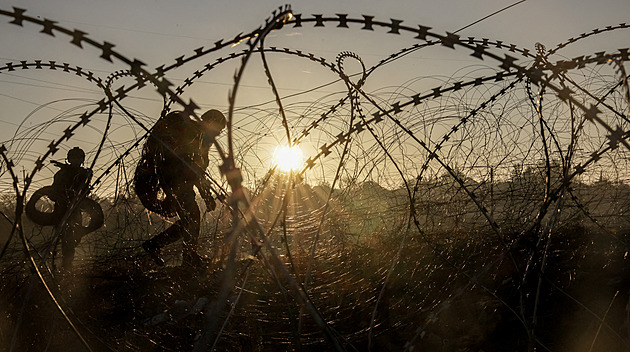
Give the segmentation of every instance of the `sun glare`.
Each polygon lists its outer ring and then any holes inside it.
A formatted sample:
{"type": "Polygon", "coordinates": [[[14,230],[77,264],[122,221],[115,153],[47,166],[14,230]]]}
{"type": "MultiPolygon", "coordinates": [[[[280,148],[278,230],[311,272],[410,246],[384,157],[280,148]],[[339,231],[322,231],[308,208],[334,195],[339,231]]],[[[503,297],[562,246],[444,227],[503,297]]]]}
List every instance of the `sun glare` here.
{"type": "Polygon", "coordinates": [[[282,145],[275,148],[273,155],[273,159],[275,163],[280,170],[285,172],[296,171],[303,167],[304,159],[302,151],[298,145],[290,147],[286,145],[282,145]]]}

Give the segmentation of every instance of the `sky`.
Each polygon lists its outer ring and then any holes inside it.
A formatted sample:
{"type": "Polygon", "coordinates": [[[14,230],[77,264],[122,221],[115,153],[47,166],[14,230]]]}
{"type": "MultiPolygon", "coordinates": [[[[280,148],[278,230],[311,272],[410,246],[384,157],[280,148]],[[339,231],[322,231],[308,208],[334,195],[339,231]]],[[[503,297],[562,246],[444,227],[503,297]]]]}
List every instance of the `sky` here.
{"type": "MultiPolygon", "coordinates": [[[[129,43],[124,51],[133,52],[136,48],[138,56],[147,56],[158,48],[147,48],[137,41],[155,36],[160,40],[177,39],[185,42],[194,39],[211,40],[233,36],[235,32],[257,27],[273,9],[286,3],[275,1],[196,1],[177,2],[165,0],[101,1],[62,0],[44,2],[35,0],[6,1],[2,0],[0,4],[3,8],[19,7],[27,9],[30,14],[52,19],[67,26],[85,29],[93,36],[121,45],[123,41],[129,43]]],[[[503,37],[524,46],[531,45],[534,40],[549,42],[554,44],[571,36],[598,27],[625,22],[630,16],[630,5],[625,0],[583,1],[559,0],[527,0],[470,28],[464,33],[476,36],[503,37]]],[[[365,14],[379,17],[400,19],[408,23],[422,24],[444,31],[454,31],[518,1],[481,0],[377,1],[340,0],[336,1],[300,1],[288,2],[296,13],[313,14],[320,13],[324,14],[345,13],[355,15],[365,14]]],[[[3,30],[3,36],[12,36],[3,30]]]]}
{"type": "MultiPolygon", "coordinates": [[[[54,20],[64,27],[80,29],[97,41],[114,43],[116,50],[129,58],[138,58],[152,68],[173,62],[175,58],[202,46],[210,47],[220,39],[229,39],[242,32],[249,32],[261,25],[271,12],[286,3],[266,0],[252,1],[233,0],[224,1],[111,0],[107,1],[65,0],[46,1],[36,0],[0,1],[0,8],[9,10],[13,7],[24,8],[29,15],[54,20]]],[[[465,27],[459,34],[463,37],[489,38],[515,44],[533,51],[535,43],[540,42],[551,48],[569,38],[591,30],[630,21],[630,3],[626,0],[582,1],[568,0],[527,0],[467,28],[467,26],[518,1],[481,0],[325,1],[290,1],[294,13],[334,15],[345,14],[355,17],[370,15],[381,20],[398,19],[411,26],[419,24],[431,27],[435,33],[453,32],[465,27]]],[[[29,126],[40,126],[45,121],[86,103],[85,99],[100,99],[99,93],[69,79],[22,72],[0,73],[0,142],[4,143],[19,136],[26,137],[37,135],[28,131],[29,126]],[[58,102],[62,99],[69,99],[68,103],[58,102]]],[[[355,51],[369,65],[414,42],[409,39],[370,33],[356,29],[339,30],[332,28],[316,30],[310,26],[299,29],[287,28],[266,38],[267,45],[283,46],[314,53],[333,62],[340,51],[355,51]]],[[[98,58],[99,53],[89,49],[80,50],[63,38],[44,35],[34,26],[17,27],[0,18],[0,62],[12,62],[38,59],[72,63],[106,77],[110,72],[128,68],[120,62],[110,63],[98,58]]],[[[464,66],[482,64],[468,55],[446,55],[440,51],[412,55],[407,64],[418,72],[416,76],[457,71],[464,66]]],[[[225,111],[235,67],[231,66],[200,83],[201,91],[190,92],[191,98],[204,107],[216,107],[225,111]]],[[[329,81],[330,77],[321,77],[316,71],[292,62],[280,63],[281,71],[276,78],[281,95],[289,95],[329,81]]],[[[628,47],[628,30],[606,36],[606,41],[586,40],[562,54],[569,56],[628,47]]],[[[268,91],[268,87],[257,86],[262,70],[253,68],[251,75],[250,85],[238,102],[247,105],[269,100],[268,95],[257,97],[257,89],[268,91]]],[[[130,101],[130,106],[148,116],[158,115],[161,106],[153,93],[137,93],[136,102],[130,101]]],[[[374,87],[400,84],[409,78],[409,70],[386,71],[379,80],[373,79],[374,87]]],[[[191,73],[181,69],[169,76],[177,85],[191,73]]],[[[41,146],[33,147],[31,159],[42,152],[41,146]]],[[[86,135],[82,140],[89,143],[95,138],[86,135]]],[[[21,150],[30,148],[23,144],[13,148],[21,150]]],[[[58,132],[52,126],[48,132],[51,136],[58,132]]],[[[190,65],[191,70],[199,69],[199,65],[190,65]]],[[[24,161],[30,158],[24,150],[24,161]]],[[[50,140],[40,132],[41,139],[50,140]]]]}
{"type": "MultiPolygon", "coordinates": [[[[57,21],[65,27],[81,29],[98,41],[105,41],[115,44],[117,49],[126,56],[140,59],[152,67],[171,61],[177,55],[224,38],[231,38],[241,32],[248,32],[261,25],[274,9],[285,3],[267,0],[255,1],[218,1],[122,0],[100,1],[70,0],[41,1],[35,0],[0,0],[0,8],[18,7],[26,9],[28,14],[57,21]]],[[[540,42],[550,47],[580,33],[607,26],[630,21],[630,3],[625,0],[586,1],[558,0],[527,0],[458,33],[465,37],[470,36],[496,39],[533,49],[535,43],[540,42]]],[[[409,25],[421,24],[432,27],[435,32],[455,31],[518,1],[481,0],[375,1],[340,0],[336,1],[298,1],[290,2],[295,13],[332,15],[342,13],[355,16],[370,15],[383,20],[398,19],[409,25]]],[[[65,45],[33,30],[13,28],[5,22],[0,37],[0,60],[22,60],[37,57],[69,57],[75,59],[83,53],[69,45],[65,45]]],[[[339,41],[339,48],[361,48],[363,53],[377,52],[383,41],[353,41],[358,31],[334,32],[333,37],[315,32],[300,34],[303,39],[300,43],[301,48],[334,58],[339,49],[331,44],[334,39],[339,41]]],[[[624,41],[628,33],[619,33],[620,41],[624,41]]],[[[92,60],[83,66],[102,64],[92,60]]],[[[284,31],[282,35],[289,36],[292,31],[284,31]]]]}

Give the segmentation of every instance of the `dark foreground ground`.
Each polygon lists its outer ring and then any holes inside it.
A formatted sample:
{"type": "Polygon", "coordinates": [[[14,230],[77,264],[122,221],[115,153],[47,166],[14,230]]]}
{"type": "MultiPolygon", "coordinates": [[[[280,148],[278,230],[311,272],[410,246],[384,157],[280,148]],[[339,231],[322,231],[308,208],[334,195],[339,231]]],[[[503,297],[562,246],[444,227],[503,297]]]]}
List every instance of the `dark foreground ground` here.
{"type": "MultiPolygon", "coordinates": [[[[337,335],[341,346],[349,350],[367,351],[371,343],[373,351],[400,351],[412,345],[415,351],[527,351],[534,345],[537,351],[630,351],[629,303],[630,263],[623,240],[612,243],[609,238],[600,240],[574,227],[556,235],[543,270],[533,266],[539,253],[533,243],[525,243],[506,256],[497,255],[496,246],[478,246],[470,239],[451,242],[443,247],[430,248],[412,239],[403,250],[402,258],[381,296],[382,283],[395,248],[387,250],[386,243],[341,251],[315,266],[309,293],[315,306],[337,335]]],[[[79,266],[74,275],[46,277],[50,290],[75,324],[76,329],[94,351],[191,351],[207,327],[209,313],[216,302],[222,282],[221,267],[217,264],[203,270],[188,270],[178,266],[154,267],[142,253],[112,262],[79,266]]],[[[307,312],[301,309],[285,279],[277,278],[261,261],[244,259],[237,263],[237,283],[219,317],[213,338],[221,328],[216,351],[320,351],[333,349],[307,312]],[[240,290],[248,269],[244,290],[240,290]]],[[[58,309],[39,279],[25,267],[21,274],[3,275],[0,328],[1,349],[17,351],[82,351],[87,350],[58,309]]],[[[294,258],[298,273],[302,273],[306,263],[294,258]]]]}

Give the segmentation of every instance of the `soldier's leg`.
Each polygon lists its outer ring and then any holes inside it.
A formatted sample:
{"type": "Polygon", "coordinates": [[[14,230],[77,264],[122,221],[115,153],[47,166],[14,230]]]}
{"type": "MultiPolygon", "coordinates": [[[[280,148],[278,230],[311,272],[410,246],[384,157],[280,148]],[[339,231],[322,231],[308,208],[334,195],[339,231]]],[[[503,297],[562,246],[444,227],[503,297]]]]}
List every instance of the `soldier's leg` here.
{"type": "Polygon", "coordinates": [[[198,238],[200,230],[200,224],[201,216],[199,208],[193,195],[192,197],[187,197],[187,198],[182,205],[182,211],[180,215],[184,229],[182,233],[184,238],[184,242],[192,246],[197,246],[198,238]]]}
{"type": "Polygon", "coordinates": [[[161,248],[178,240],[182,237],[184,230],[184,224],[181,218],[180,201],[176,196],[175,191],[169,187],[164,188],[164,190],[169,196],[174,198],[176,202],[178,216],[179,214],[181,219],[174,223],[168,228],[142,244],[143,249],[148,253],[156,264],[161,266],[165,264],[163,259],[161,256],[161,248]]]}
{"type": "Polygon", "coordinates": [[[61,233],[62,251],[62,266],[64,270],[69,271],[72,269],[76,248],[80,242],[82,233],[81,229],[82,225],[81,219],[82,220],[80,211],[75,211],[67,220],[66,224],[64,225],[61,233]]]}
{"type": "Polygon", "coordinates": [[[179,220],[165,230],[160,233],[152,238],[146,241],[142,245],[143,249],[148,253],[156,264],[161,266],[165,264],[163,259],[161,256],[161,248],[176,241],[181,238],[184,229],[182,220],[179,220]]]}
{"type": "Polygon", "coordinates": [[[148,241],[146,241],[159,248],[161,248],[175,242],[181,238],[184,231],[184,228],[182,220],[178,220],[165,230],[161,232],[148,241]]]}
{"type": "Polygon", "coordinates": [[[195,265],[199,264],[200,260],[197,250],[198,240],[200,229],[201,214],[197,203],[195,199],[194,191],[191,191],[181,197],[181,209],[180,218],[182,221],[184,229],[183,233],[183,260],[186,265],[190,264],[195,265]]]}

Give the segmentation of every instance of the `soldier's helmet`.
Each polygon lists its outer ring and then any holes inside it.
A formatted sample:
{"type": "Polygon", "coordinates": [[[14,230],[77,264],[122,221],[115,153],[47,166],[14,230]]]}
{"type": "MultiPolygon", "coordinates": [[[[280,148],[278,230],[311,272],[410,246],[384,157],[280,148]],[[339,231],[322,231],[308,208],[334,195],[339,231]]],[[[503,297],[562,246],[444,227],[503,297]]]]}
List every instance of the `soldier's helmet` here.
{"type": "Polygon", "coordinates": [[[201,117],[202,120],[210,130],[210,132],[214,132],[217,134],[221,132],[225,128],[226,124],[226,119],[222,112],[216,109],[212,109],[205,112],[201,117]]]}
{"type": "Polygon", "coordinates": [[[79,165],[83,163],[85,159],[85,153],[82,149],[78,147],[74,147],[67,152],[67,159],[70,164],[77,164],[79,165]]]}

